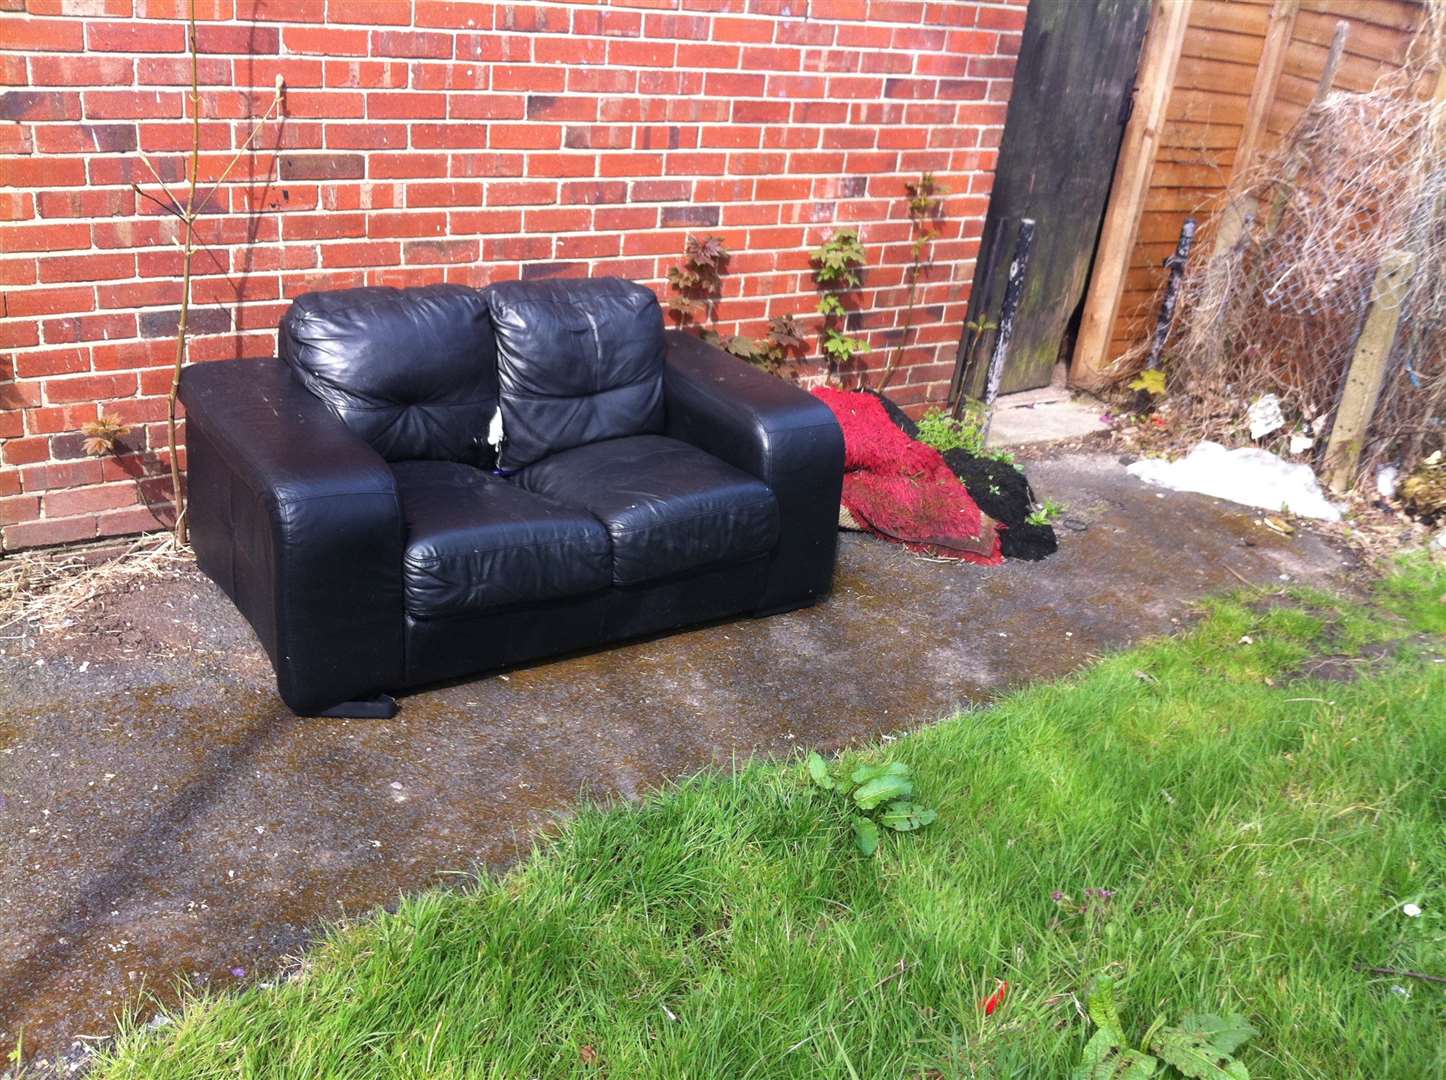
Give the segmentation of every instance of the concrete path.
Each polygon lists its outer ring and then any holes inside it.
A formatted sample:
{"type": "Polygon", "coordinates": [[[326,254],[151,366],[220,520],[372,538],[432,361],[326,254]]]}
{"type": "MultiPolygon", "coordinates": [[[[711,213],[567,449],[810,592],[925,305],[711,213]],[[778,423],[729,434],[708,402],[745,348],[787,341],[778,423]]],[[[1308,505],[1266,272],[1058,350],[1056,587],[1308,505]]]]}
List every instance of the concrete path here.
{"type": "Polygon", "coordinates": [[[1100,402],[1084,395],[1076,395],[1061,385],[1000,396],[997,402],[994,418],[990,428],[988,444],[991,448],[1016,448],[1040,442],[1083,438],[1106,430],[1102,418],[1107,410],[1100,402]]]}
{"type": "Polygon", "coordinates": [[[22,1028],[28,1053],[69,1055],[78,1036],[108,1034],[114,1014],[146,991],[171,999],[179,982],[225,987],[273,973],[323,920],[361,912],[480,864],[501,868],[525,850],[534,832],[586,795],[631,797],[672,777],[753,754],[783,755],[808,746],[828,749],[930,721],[1020,683],[1062,675],[1099,653],[1182,625],[1195,598],[1251,582],[1340,584],[1353,560],[1319,535],[1280,538],[1242,509],[1191,494],[1162,497],[1126,475],[1113,457],[1075,454],[1028,467],[1037,492],[1068,507],[1060,554],[1048,561],[986,568],[921,560],[878,540],[844,536],[834,598],[817,608],[768,619],[723,624],[413,694],[393,721],[296,720],[274,696],[269,669],[248,628],[218,590],[194,571],[100,599],[69,630],[0,647],[0,975],[0,1062],[22,1028]]]}

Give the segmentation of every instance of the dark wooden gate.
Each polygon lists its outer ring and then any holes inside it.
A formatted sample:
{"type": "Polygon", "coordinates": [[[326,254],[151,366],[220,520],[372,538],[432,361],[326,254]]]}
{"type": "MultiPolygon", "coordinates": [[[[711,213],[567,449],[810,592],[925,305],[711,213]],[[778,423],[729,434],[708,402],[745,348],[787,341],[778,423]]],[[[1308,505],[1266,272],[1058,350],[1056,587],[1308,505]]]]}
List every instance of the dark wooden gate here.
{"type": "Polygon", "coordinates": [[[1005,393],[1045,386],[1077,322],[1133,92],[1134,82],[1152,0],[1032,0],[1029,8],[971,295],[969,322],[983,332],[966,330],[959,348],[951,397],[981,392],[1013,244],[1021,217],[1038,222],[1033,252],[1000,390],[1005,393]]]}

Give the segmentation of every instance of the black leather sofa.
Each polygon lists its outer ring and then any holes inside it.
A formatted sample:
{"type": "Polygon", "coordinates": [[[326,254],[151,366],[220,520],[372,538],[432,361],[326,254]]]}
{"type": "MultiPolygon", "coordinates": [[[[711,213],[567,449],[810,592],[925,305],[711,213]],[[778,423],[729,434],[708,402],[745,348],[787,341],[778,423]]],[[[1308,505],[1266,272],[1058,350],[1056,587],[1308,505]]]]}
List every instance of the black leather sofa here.
{"type": "Polygon", "coordinates": [[[237,360],[190,366],[180,382],[186,417],[190,533],[201,569],[234,600],[272,659],[281,698],[300,715],[391,716],[397,707],[389,692],[728,616],[763,615],[811,604],[828,592],[834,566],[843,459],[842,433],[829,410],[810,395],[687,335],[665,330],[652,292],[617,278],[500,283],[480,291],[456,285],[357,289],[301,295],[279,328],[279,359],[237,360]]]}

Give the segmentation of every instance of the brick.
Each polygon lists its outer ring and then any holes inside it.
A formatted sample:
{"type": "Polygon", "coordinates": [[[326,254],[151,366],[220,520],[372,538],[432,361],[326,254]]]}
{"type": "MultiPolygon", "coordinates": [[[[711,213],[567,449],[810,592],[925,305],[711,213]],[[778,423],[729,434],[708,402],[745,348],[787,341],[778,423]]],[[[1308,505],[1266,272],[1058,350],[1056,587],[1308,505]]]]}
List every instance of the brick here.
{"type": "Polygon", "coordinates": [[[490,29],[493,25],[492,12],[489,6],[465,0],[418,0],[413,21],[420,27],[441,27],[480,30],[490,29]]]}
{"type": "MultiPolygon", "coordinates": [[[[534,59],[532,39],[519,35],[477,34],[461,34],[455,40],[455,58],[460,61],[481,61],[489,63],[526,64],[534,59]]],[[[592,49],[585,43],[580,43],[578,62],[602,62],[591,57],[592,49]]]]}
{"type": "Polygon", "coordinates": [[[449,216],[452,233],[505,234],[520,231],[523,216],[519,210],[490,210],[465,210],[453,211],[449,216]]]}
{"type": "Polygon", "coordinates": [[[447,171],[447,156],[439,153],[416,153],[405,152],[373,155],[370,164],[370,172],[375,179],[408,179],[445,175],[447,171]]]}
{"type": "MultiPolygon", "coordinates": [[[[322,82],[327,88],[386,88],[390,89],[406,87],[411,76],[412,69],[405,60],[342,60],[338,61],[328,61],[324,64],[322,82]]],[[[422,74],[417,74],[417,88],[435,88],[424,81],[422,74]]]]}
{"type": "Polygon", "coordinates": [[[408,184],[406,192],[406,205],[410,208],[418,207],[473,206],[483,202],[483,184],[479,182],[438,182],[408,184]]]}
{"type": "MultiPolygon", "coordinates": [[[[148,311],[141,314],[139,320],[139,336],[146,338],[174,338],[179,328],[179,309],[148,311]]],[[[205,307],[193,308],[188,313],[188,333],[200,334],[223,333],[231,328],[231,314],[224,308],[205,307]]]]}
{"type": "Polygon", "coordinates": [[[688,181],[672,180],[657,180],[655,181],[640,181],[632,185],[631,200],[637,202],[660,202],[685,200],[690,197],[692,187],[688,181]]]}
{"type": "Polygon", "coordinates": [[[566,33],[569,29],[569,14],[564,10],[521,3],[503,3],[496,6],[493,26],[499,31],[510,31],[528,33],[566,33]]]}
{"type": "Polygon", "coordinates": [[[86,27],[86,45],[89,50],[97,52],[144,53],[182,52],[186,49],[185,27],[178,23],[169,24],[146,22],[141,23],[119,22],[115,23],[93,22],[86,27]]]}
{"type": "Polygon", "coordinates": [[[0,444],[0,458],[6,466],[26,465],[46,460],[49,455],[49,443],[46,438],[11,438],[0,444]]]}
{"type": "Polygon", "coordinates": [[[404,124],[381,124],[369,123],[364,125],[327,125],[325,132],[325,141],[328,149],[369,149],[406,148],[408,140],[408,130],[404,124]]]}
{"type": "Polygon", "coordinates": [[[18,352],[14,358],[15,374],[22,378],[34,378],[87,371],[89,367],[89,357],[84,349],[68,348],[43,350],[31,352],[18,352]]]}
{"type": "MultiPolygon", "coordinates": [[[[440,210],[420,213],[408,212],[373,213],[363,216],[367,236],[375,239],[443,236],[448,233],[448,221],[446,212],[440,210]]],[[[458,228],[454,232],[470,231],[458,228]]]]}
{"type": "Polygon", "coordinates": [[[715,19],[712,35],[713,40],[758,43],[769,42],[773,40],[775,24],[770,20],[719,17],[715,19]]]}
{"type": "Polygon", "coordinates": [[[430,264],[475,262],[479,257],[479,242],[475,240],[416,240],[403,243],[403,260],[409,264],[430,264]]]}
{"type": "Polygon", "coordinates": [[[40,497],[35,495],[14,495],[0,498],[0,526],[6,526],[37,519],[40,515],[40,497]]]}
{"type": "Polygon", "coordinates": [[[597,101],[590,97],[561,97],[553,95],[530,94],[526,98],[526,117],[529,121],[549,119],[554,120],[589,121],[597,119],[597,101]]]}
{"type": "Polygon", "coordinates": [[[533,154],[528,155],[526,171],[527,176],[563,178],[568,177],[591,177],[597,173],[597,157],[589,154],[533,154]]]}
{"type": "Polygon", "coordinates": [[[97,515],[97,534],[103,536],[118,536],[171,528],[174,522],[174,516],[171,511],[169,478],[165,476],[159,486],[167,497],[164,501],[158,501],[149,506],[139,506],[129,509],[103,512],[97,515]]]}
{"type": "Polygon", "coordinates": [[[607,56],[608,63],[616,66],[633,67],[670,67],[676,62],[678,46],[672,43],[663,42],[614,40],[608,43],[607,56]]]}
{"type": "Polygon", "coordinates": [[[513,261],[551,258],[552,240],[548,237],[540,237],[518,236],[519,237],[488,238],[483,241],[483,257],[488,260],[513,261]]]}
{"type": "Polygon", "coordinates": [[[388,266],[397,264],[400,260],[400,245],[394,242],[367,241],[359,243],[340,243],[323,245],[321,249],[322,265],[326,267],[388,266]]]}
{"type": "Polygon", "coordinates": [[[446,117],[447,101],[445,95],[438,93],[415,93],[395,92],[383,95],[374,95],[368,98],[367,111],[368,118],[393,119],[432,119],[446,117]]]}
{"type": "Polygon", "coordinates": [[[485,147],[487,143],[487,129],[485,125],[464,123],[434,124],[415,123],[411,127],[412,146],[422,149],[453,148],[476,148],[485,147]]]}
{"type": "Polygon", "coordinates": [[[49,252],[90,247],[90,227],[83,223],[66,223],[62,224],[16,225],[0,226],[0,249],[11,253],[24,251],[49,252]]]}
{"type": "Polygon", "coordinates": [[[566,87],[568,75],[567,69],[559,65],[547,66],[535,66],[518,65],[493,69],[492,88],[503,91],[533,91],[545,93],[560,93],[566,87]]]}
{"type": "Polygon", "coordinates": [[[322,28],[288,26],[283,29],[283,40],[288,53],[317,54],[327,56],[349,55],[365,56],[369,53],[370,36],[368,31],[339,29],[331,27],[322,28]]]}
{"type": "Polygon", "coordinates": [[[523,175],[525,158],[522,153],[507,153],[489,152],[484,154],[474,153],[454,154],[449,156],[449,172],[454,177],[481,177],[485,178],[516,177],[523,175]]]}
{"type": "Polygon", "coordinates": [[[663,227],[694,226],[717,226],[719,222],[719,206],[685,205],[687,206],[667,206],[663,208],[661,223],[663,227]]]}
{"type": "Polygon", "coordinates": [[[42,498],[46,516],[50,518],[64,518],[132,505],[136,502],[136,492],[134,483],[121,483],[47,492],[42,498]]]}
{"type": "Polygon", "coordinates": [[[36,203],[33,195],[29,192],[9,191],[0,191],[0,220],[7,221],[25,220],[32,217],[36,212],[36,203]]]}
{"type": "Polygon", "coordinates": [[[279,159],[279,175],[282,180],[320,180],[361,179],[365,174],[365,157],[360,154],[286,154],[279,159]]]}
{"type": "Polygon", "coordinates": [[[97,535],[97,523],[94,515],[75,518],[28,522],[5,527],[0,533],[0,540],[6,549],[58,545],[92,538],[97,535]]]}
{"type": "Polygon", "coordinates": [[[5,299],[5,309],[8,317],[20,317],[92,310],[95,306],[94,289],[90,286],[60,289],[50,288],[31,290],[8,290],[5,299]]]}
{"type": "Polygon", "coordinates": [[[46,401],[53,404],[101,400],[134,395],[136,388],[136,376],[130,373],[117,373],[50,380],[45,385],[46,401]]]}
{"type": "Polygon", "coordinates": [[[414,58],[449,59],[453,54],[453,37],[444,33],[417,31],[374,31],[371,36],[370,54],[376,56],[414,58]]]}
{"type": "Polygon", "coordinates": [[[37,125],[35,131],[36,148],[43,153],[123,153],[134,151],[138,144],[136,124],[106,124],[73,124],[37,125]]]}
{"type": "Polygon", "coordinates": [[[591,205],[626,202],[628,198],[628,184],[616,181],[575,181],[563,183],[560,192],[560,201],[566,204],[582,204],[591,205]]]}
{"type": "Polygon", "coordinates": [[[91,120],[157,118],[179,119],[182,115],[183,101],[181,93],[155,90],[120,90],[116,91],[86,91],[83,96],[84,117],[91,120]]]}
{"type": "Polygon", "coordinates": [[[51,345],[133,337],[136,332],[137,316],[130,312],[109,312],[92,315],[73,315],[47,320],[43,324],[45,342],[51,345]]]}
{"type": "Polygon", "coordinates": [[[326,11],[327,22],[336,23],[350,23],[374,25],[407,25],[412,20],[410,0],[345,0],[344,3],[328,3],[326,11]]]}
{"type": "Polygon", "coordinates": [[[39,281],[46,282],[90,281],[120,277],[130,277],[134,275],[136,263],[135,255],[125,254],[105,254],[51,257],[39,259],[39,281]]]}
{"type": "Polygon", "coordinates": [[[489,145],[494,148],[505,149],[556,149],[561,146],[562,130],[561,126],[554,124],[495,124],[490,128],[489,145]]]}
{"type": "Polygon", "coordinates": [[[522,95],[511,95],[489,94],[482,95],[453,96],[449,103],[449,115],[452,120],[502,119],[520,119],[524,116],[525,100],[522,95]]]}
{"type": "Polygon", "coordinates": [[[78,94],[56,90],[13,90],[0,93],[0,121],[22,121],[27,122],[44,121],[77,120],[80,115],[80,98],[78,94]]]}
{"type": "Polygon", "coordinates": [[[0,36],[0,50],[26,52],[79,52],[85,49],[85,25],[77,20],[21,18],[5,20],[3,32],[0,36]]]}
{"type": "Polygon", "coordinates": [[[280,30],[275,27],[258,26],[253,24],[240,26],[218,26],[198,25],[196,35],[198,52],[202,54],[236,54],[247,57],[263,56],[276,53],[280,46],[280,30]]]}
{"type": "Polygon", "coordinates": [[[17,188],[56,187],[78,186],[86,183],[85,161],[78,159],[36,159],[21,157],[0,158],[0,184],[17,188]]]}

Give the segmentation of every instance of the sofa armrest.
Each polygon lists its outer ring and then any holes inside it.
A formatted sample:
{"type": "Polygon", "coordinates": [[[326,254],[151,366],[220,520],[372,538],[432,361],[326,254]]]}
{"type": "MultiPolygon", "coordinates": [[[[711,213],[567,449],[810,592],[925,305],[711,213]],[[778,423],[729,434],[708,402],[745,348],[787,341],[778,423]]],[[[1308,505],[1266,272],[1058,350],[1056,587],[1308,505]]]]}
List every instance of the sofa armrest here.
{"type": "Polygon", "coordinates": [[[664,382],[667,434],[703,449],[767,483],[778,499],[781,521],[780,540],[759,612],[764,612],[809,604],[829,592],[835,560],[844,453],[842,430],[828,407],[796,386],[750,366],[689,334],[668,331],[664,382]]]}
{"type": "Polygon", "coordinates": [[[404,526],[391,468],[371,446],[345,426],[276,359],[214,362],[185,369],[180,394],[187,411],[188,525],[201,568],[229,594],[254,627],[273,664],[281,697],[296,713],[309,714],[403,684],[403,608],[401,576],[404,526]]]}

